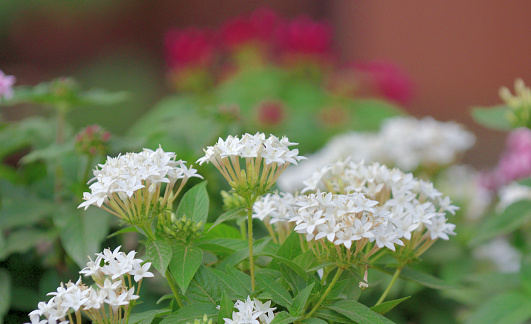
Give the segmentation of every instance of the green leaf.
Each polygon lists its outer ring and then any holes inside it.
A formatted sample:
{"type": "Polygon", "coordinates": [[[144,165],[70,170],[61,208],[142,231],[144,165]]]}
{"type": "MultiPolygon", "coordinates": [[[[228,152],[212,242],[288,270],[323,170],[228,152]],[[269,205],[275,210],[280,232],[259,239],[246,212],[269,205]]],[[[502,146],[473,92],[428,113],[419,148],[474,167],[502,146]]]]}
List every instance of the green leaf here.
{"type": "Polygon", "coordinates": [[[309,324],[327,324],[327,322],[321,319],[317,318],[310,318],[303,320],[302,323],[309,324]]]}
{"type": "Polygon", "coordinates": [[[168,267],[184,295],[185,294],[189,284],[201,264],[203,256],[203,252],[200,248],[196,247],[184,246],[176,244],[172,247],[173,254],[168,267]]]}
{"type": "Polygon", "coordinates": [[[381,303],[381,304],[373,306],[370,309],[380,314],[385,314],[391,310],[396,306],[406,300],[410,298],[412,296],[410,296],[402,298],[393,300],[381,303]]]}
{"type": "Polygon", "coordinates": [[[200,241],[218,238],[224,238],[241,239],[241,234],[239,230],[232,226],[225,224],[219,224],[216,228],[212,230],[208,230],[212,223],[207,223],[205,226],[206,234],[204,230],[204,235],[201,239],[197,240],[200,241]]]}
{"type": "Polygon", "coordinates": [[[305,307],[311,292],[315,284],[313,282],[304,289],[294,298],[291,306],[289,309],[290,314],[294,316],[301,316],[306,307],[305,307]]]}
{"type": "Polygon", "coordinates": [[[196,319],[198,320],[203,319],[204,315],[206,315],[210,318],[216,316],[218,311],[215,305],[206,303],[199,303],[195,304],[189,305],[179,309],[173,313],[162,320],[159,324],[185,324],[189,322],[193,323],[196,319]]]}
{"type": "Polygon", "coordinates": [[[210,227],[207,232],[209,232],[218,225],[226,221],[236,219],[240,217],[245,216],[245,208],[236,208],[228,211],[220,215],[216,220],[210,227]]]}
{"type": "Polygon", "coordinates": [[[224,287],[222,291],[229,293],[229,296],[234,299],[238,298],[239,299],[245,299],[249,294],[246,285],[242,283],[235,278],[228,274],[216,269],[212,268],[207,268],[207,271],[211,272],[214,277],[218,283],[224,287]]]}
{"type": "Polygon", "coordinates": [[[244,296],[252,295],[251,294],[252,291],[251,286],[251,277],[245,273],[242,272],[234,268],[230,267],[229,266],[226,270],[228,275],[230,275],[233,279],[237,280],[240,284],[242,286],[246,289],[245,290],[244,296]]]}
{"type": "Polygon", "coordinates": [[[163,241],[154,241],[148,240],[145,245],[146,245],[146,253],[151,260],[153,265],[159,272],[164,278],[165,276],[166,270],[173,256],[173,252],[171,247],[163,241]]]}
{"type": "Polygon", "coordinates": [[[122,234],[134,232],[138,233],[139,231],[135,227],[129,226],[124,228],[123,228],[113,233],[108,235],[106,239],[111,238],[122,234]]]}
{"type": "Polygon", "coordinates": [[[197,246],[204,250],[209,251],[215,253],[232,253],[239,250],[246,248],[248,245],[247,241],[240,238],[236,239],[228,238],[216,238],[214,239],[198,242],[197,246]]]}
{"type": "Polygon", "coordinates": [[[519,184],[524,186],[531,187],[531,177],[527,178],[517,181],[518,183],[519,184]]]}
{"type": "Polygon", "coordinates": [[[134,313],[129,316],[128,324],[151,324],[153,321],[155,317],[164,316],[164,315],[168,315],[172,312],[168,309],[164,309],[160,310],[151,310],[139,313],[134,313]]]}
{"type": "Polygon", "coordinates": [[[88,260],[87,256],[94,256],[94,254],[101,251],[100,245],[106,237],[109,230],[109,219],[110,215],[105,211],[98,208],[90,208],[85,211],[80,210],[71,205],[63,204],[54,215],[54,222],[59,231],[62,244],[69,257],[73,259],[80,268],[85,267],[88,260]]]}
{"type": "Polygon", "coordinates": [[[0,269],[0,323],[3,322],[3,318],[10,308],[11,302],[11,291],[12,287],[9,272],[4,269],[0,269]]]}
{"type": "Polygon", "coordinates": [[[381,124],[384,120],[394,116],[403,115],[399,107],[383,100],[373,99],[357,99],[345,105],[352,110],[352,128],[358,131],[375,131],[379,130],[381,124]]]}
{"type": "MultiPolygon", "coordinates": [[[[446,282],[438,278],[431,275],[408,267],[404,267],[400,274],[400,278],[418,283],[418,284],[435,289],[453,289],[458,288],[456,285],[446,282]]],[[[373,266],[374,269],[390,274],[394,274],[394,271],[390,271],[388,268],[384,268],[377,266],[373,266]]]]}
{"type": "Polygon", "coordinates": [[[512,130],[513,128],[509,121],[507,117],[511,110],[508,106],[494,106],[489,108],[473,107],[471,112],[472,116],[477,123],[489,128],[497,130],[501,130],[505,131],[512,130]]]}
{"type": "Polygon", "coordinates": [[[511,324],[526,323],[531,317],[531,298],[518,292],[512,291],[496,296],[482,305],[479,309],[467,322],[467,324],[511,324]]]}
{"type": "Polygon", "coordinates": [[[297,319],[301,318],[299,316],[295,317],[292,316],[288,313],[284,311],[283,311],[276,314],[274,319],[272,320],[270,324],[287,324],[294,323],[297,319]]]}
{"type": "Polygon", "coordinates": [[[291,307],[293,299],[285,287],[280,284],[260,268],[256,273],[256,282],[258,287],[263,290],[263,292],[270,294],[271,298],[274,302],[287,308],[291,307]]]}
{"type": "Polygon", "coordinates": [[[186,295],[187,300],[191,303],[209,303],[215,306],[217,305],[220,299],[225,286],[223,283],[218,281],[211,271],[207,267],[201,266],[195,275],[192,279],[188,288],[186,295]]]}
{"type": "Polygon", "coordinates": [[[36,149],[32,151],[23,157],[20,161],[22,164],[26,164],[33,163],[37,161],[42,160],[50,164],[61,157],[70,153],[74,151],[74,141],[70,141],[62,144],[53,143],[45,147],[40,149],[36,149]]]}
{"type": "Polygon", "coordinates": [[[296,257],[302,254],[302,251],[300,243],[300,234],[293,230],[281,246],[276,254],[279,258],[280,257],[284,258],[288,260],[292,260],[296,257]]]}
{"type": "Polygon", "coordinates": [[[321,318],[328,322],[335,323],[344,323],[351,324],[352,322],[350,319],[344,316],[339,313],[332,310],[330,309],[322,308],[318,310],[314,313],[315,318],[316,317],[321,318]]]}
{"type": "Polygon", "coordinates": [[[40,242],[52,242],[57,235],[55,231],[50,230],[50,231],[34,228],[20,228],[22,229],[15,230],[10,233],[5,242],[5,246],[3,251],[0,251],[0,259],[14,253],[23,253],[36,246],[40,242]]]}
{"type": "Polygon", "coordinates": [[[389,324],[393,322],[385,317],[373,311],[366,306],[355,301],[343,300],[344,301],[339,301],[327,307],[328,308],[336,312],[345,316],[356,323],[363,324],[389,324]]]}
{"type": "Polygon", "coordinates": [[[224,323],[224,318],[230,318],[232,317],[232,313],[234,309],[234,304],[225,291],[223,291],[220,303],[220,308],[217,317],[217,323],[224,323]]]}
{"type": "Polygon", "coordinates": [[[185,217],[197,223],[202,222],[202,224],[205,224],[208,216],[209,202],[208,194],[206,188],[207,181],[204,181],[196,185],[186,192],[181,201],[177,209],[176,214],[178,219],[185,217]]]}
{"type": "Polygon", "coordinates": [[[509,205],[502,213],[494,215],[486,220],[484,224],[480,228],[477,235],[470,243],[471,246],[475,246],[492,238],[512,232],[531,220],[531,200],[522,200],[509,205]]]}

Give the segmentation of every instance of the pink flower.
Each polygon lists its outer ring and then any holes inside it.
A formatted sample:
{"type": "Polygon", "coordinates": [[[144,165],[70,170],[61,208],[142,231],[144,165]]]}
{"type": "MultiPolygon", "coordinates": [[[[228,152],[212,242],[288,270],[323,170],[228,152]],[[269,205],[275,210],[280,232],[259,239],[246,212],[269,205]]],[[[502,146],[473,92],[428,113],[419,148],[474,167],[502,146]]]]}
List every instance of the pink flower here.
{"type": "Polygon", "coordinates": [[[0,99],[3,98],[8,99],[12,97],[13,96],[13,92],[12,87],[16,81],[16,79],[14,76],[6,75],[0,69],[0,99]]]}
{"type": "Polygon", "coordinates": [[[214,62],[216,49],[211,32],[205,29],[188,28],[183,30],[179,30],[177,29],[169,31],[165,36],[165,46],[167,62],[171,69],[190,68],[204,68],[209,66],[214,62]]]}
{"type": "Polygon", "coordinates": [[[328,24],[314,21],[309,16],[301,16],[284,25],[278,30],[277,37],[280,49],[287,54],[295,54],[314,55],[327,56],[331,55],[332,33],[332,29],[328,24]]]}
{"type": "Polygon", "coordinates": [[[411,99],[413,91],[413,83],[407,73],[391,62],[377,61],[370,61],[366,62],[357,62],[353,64],[353,68],[360,73],[365,74],[369,81],[373,83],[380,93],[388,99],[401,104],[406,104],[411,99]]]}
{"type": "Polygon", "coordinates": [[[259,123],[268,126],[275,126],[281,123],[285,120],[286,114],[286,109],[283,103],[279,101],[271,100],[267,100],[259,104],[257,108],[257,118],[259,123]]]}
{"type": "Polygon", "coordinates": [[[221,28],[221,36],[224,43],[227,47],[232,48],[251,42],[270,43],[274,32],[277,27],[279,19],[277,14],[272,10],[264,8],[260,8],[253,12],[250,17],[237,17],[226,22],[221,28]]]}

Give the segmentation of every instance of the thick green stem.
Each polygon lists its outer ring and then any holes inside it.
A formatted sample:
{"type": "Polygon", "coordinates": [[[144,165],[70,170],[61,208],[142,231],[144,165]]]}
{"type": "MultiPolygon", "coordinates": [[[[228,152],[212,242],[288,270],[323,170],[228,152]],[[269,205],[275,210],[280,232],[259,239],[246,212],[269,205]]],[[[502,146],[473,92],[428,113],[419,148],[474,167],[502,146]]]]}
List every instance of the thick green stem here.
{"type": "Polygon", "coordinates": [[[312,309],[303,319],[309,318],[317,311],[328,295],[338,280],[341,275],[343,271],[343,269],[339,268],[338,269],[335,275],[329,285],[325,291],[321,296],[321,297],[312,309]]]}
{"type": "Polygon", "coordinates": [[[255,287],[255,278],[254,267],[253,246],[253,236],[252,215],[252,211],[253,211],[252,207],[254,203],[255,202],[249,200],[248,203],[248,220],[247,225],[248,233],[249,255],[250,270],[251,282],[252,290],[254,293],[255,287]]]}
{"type": "Polygon", "coordinates": [[[391,281],[386,289],[380,298],[375,305],[375,306],[380,304],[384,301],[395,282],[399,276],[402,269],[402,266],[398,266],[396,270],[391,281]]]}
{"type": "Polygon", "coordinates": [[[173,294],[180,308],[184,307],[181,297],[180,297],[178,289],[173,277],[168,268],[166,271],[166,278],[169,284],[173,294]]]}

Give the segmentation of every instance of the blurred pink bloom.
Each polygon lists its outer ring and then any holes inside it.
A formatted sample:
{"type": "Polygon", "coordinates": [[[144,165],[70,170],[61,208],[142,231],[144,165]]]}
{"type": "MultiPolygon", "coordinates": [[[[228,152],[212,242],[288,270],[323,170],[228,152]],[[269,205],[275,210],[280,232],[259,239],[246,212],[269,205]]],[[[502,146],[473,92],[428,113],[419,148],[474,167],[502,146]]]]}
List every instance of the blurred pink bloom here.
{"type": "Polygon", "coordinates": [[[257,108],[257,118],[259,123],[268,126],[275,126],[281,123],[285,120],[286,114],[286,110],[285,106],[281,101],[271,100],[267,100],[260,103],[257,108]]]}
{"type": "Polygon", "coordinates": [[[253,12],[250,17],[237,17],[226,22],[225,22],[221,28],[221,36],[225,46],[230,48],[251,42],[256,42],[269,43],[271,39],[279,21],[278,15],[272,10],[264,8],[260,8],[253,12]]]}
{"type": "Polygon", "coordinates": [[[214,61],[216,48],[211,32],[205,29],[187,28],[188,29],[181,30],[177,29],[169,31],[165,36],[164,44],[165,46],[167,62],[171,69],[190,68],[188,67],[199,68],[204,68],[210,66],[214,61]]]}
{"type": "Polygon", "coordinates": [[[400,104],[406,104],[411,99],[413,92],[413,83],[408,74],[396,65],[390,62],[378,61],[370,61],[366,62],[357,62],[352,65],[354,69],[363,74],[367,74],[367,76],[381,94],[387,98],[400,104]]]}
{"type": "Polygon", "coordinates": [[[3,98],[10,99],[13,95],[13,90],[12,88],[16,80],[15,76],[7,75],[5,75],[0,69],[0,99],[3,98]]]}
{"type": "Polygon", "coordinates": [[[327,23],[313,21],[309,16],[300,16],[280,27],[277,33],[277,37],[280,49],[287,54],[300,54],[309,55],[330,56],[332,51],[332,29],[327,23]]]}

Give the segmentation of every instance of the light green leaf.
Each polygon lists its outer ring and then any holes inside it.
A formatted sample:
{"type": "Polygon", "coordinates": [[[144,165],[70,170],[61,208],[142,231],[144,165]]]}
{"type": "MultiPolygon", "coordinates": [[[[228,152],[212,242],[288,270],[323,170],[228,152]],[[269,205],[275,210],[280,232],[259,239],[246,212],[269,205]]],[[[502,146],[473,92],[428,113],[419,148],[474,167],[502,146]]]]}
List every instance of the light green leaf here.
{"type": "Polygon", "coordinates": [[[379,130],[381,123],[386,119],[403,114],[398,106],[386,101],[375,99],[357,99],[346,105],[352,110],[352,128],[358,131],[375,131],[379,130]]]}
{"type": "Polygon", "coordinates": [[[531,220],[531,200],[522,200],[509,205],[502,213],[494,215],[487,219],[483,225],[479,230],[477,235],[470,243],[471,246],[475,246],[492,238],[512,232],[531,220]]]}
{"type": "Polygon", "coordinates": [[[0,323],[3,322],[3,318],[10,308],[11,304],[11,290],[12,288],[11,279],[8,271],[4,269],[0,269],[0,323]]]}
{"type": "Polygon", "coordinates": [[[356,323],[363,324],[390,324],[394,322],[381,315],[373,311],[366,306],[357,302],[348,300],[342,300],[344,301],[339,301],[327,307],[328,308],[336,312],[345,316],[356,323]]]}
{"type": "Polygon", "coordinates": [[[251,289],[251,277],[247,274],[240,271],[234,268],[230,267],[229,266],[226,270],[228,275],[232,277],[234,279],[239,282],[239,285],[245,289],[244,292],[244,296],[252,295],[251,294],[252,290],[251,289]]]}
{"type": "Polygon", "coordinates": [[[217,322],[220,323],[224,323],[224,318],[230,318],[232,317],[232,313],[234,309],[234,304],[225,291],[223,291],[220,303],[220,308],[217,317],[217,322]]]}
{"type": "Polygon", "coordinates": [[[531,187],[531,177],[527,178],[517,181],[518,183],[519,184],[525,186],[531,187]]]}
{"type": "Polygon", "coordinates": [[[89,256],[93,257],[94,254],[101,251],[101,244],[108,234],[109,228],[109,221],[110,215],[106,212],[98,208],[90,208],[84,211],[67,204],[63,204],[54,215],[54,222],[59,231],[62,244],[69,257],[73,259],[80,268],[85,267],[89,256]]]}
{"type": "Polygon", "coordinates": [[[180,288],[183,294],[185,294],[190,282],[196,273],[201,263],[203,256],[203,252],[200,248],[196,247],[184,246],[176,244],[172,247],[173,254],[168,267],[180,288]]]}
{"type": "Polygon", "coordinates": [[[315,318],[316,317],[321,318],[328,322],[335,323],[342,323],[351,324],[352,322],[350,319],[330,309],[322,308],[318,310],[314,313],[315,318]]]}
{"type": "Polygon", "coordinates": [[[297,319],[301,318],[299,316],[295,317],[284,311],[283,311],[276,314],[274,319],[272,320],[270,324],[287,324],[294,323],[297,319]]]}
{"type": "Polygon", "coordinates": [[[150,240],[146,242],[146,253],[151,260],[152,264],[159,272],[164,278],[165,276],[166,270],[173,256],[172,248],[168,244],[163,241],[152,241],[150,240]]]}
{"type": "Polygon", "coordinates": [[[256,273],[256,282],[258,287],[263,290],[263,292],[270,294],[273,301],[278,304],[288,308],[292,305],[293,299],[285,287],[281,285],[264,271],[264,269],[259,269],[256,273]]]}
{"type": "Polygon", "coordinates": [[[317,318],[310,318],[303,320],[302,323],[307,324],[327,324],[327,322],[321,319],[317,318]]]}
{"type": "Polygon", "coordinates": [[[518,292],[512,291],[496,296],[484,304],[467,322],[467,324],[513,324],[526,323],[531,317],[531,298],[518,292]]]}
{"type": "Polygon", "coordinates": [[[236,208],[228,211],[220,215],[216,220],[210,227],[207,232],[209,232],[218,225],[226,221],[236,219],[240,217],[245,216],[245,208],[236,208]]]}
{"type": "Polygon", "coordinates": [[[381,304],[373,306],[370,309],[378,313],[383,315],[391,310],[396,306],[406,300],[410,298],[412,296],[410,296],[402,298],[393,300],[381,303],[381,304]]]}
{"type": "Polygon", "coordinates": [[[510,108],[506,106],[495,106],[488,108],[476,107],[472,107],[472,116],[477,123],[491,129],[507,131],[513,129],[507,117],[510,112],[510,108]]]}
{"type": "Polygon", "coordinates": [[[291,260],[298,256],[302,254],[302,251],[300,243],[300,234],[293,230],[278,250],[276,254],[278,256],[286,259],[291,260]]]}
{"type": "Polygon", "coordinates": [[[176,214],[177,218],[179,219],[185,216],[186,218],[191,220],[197,223],[202,222],[202,224],[205,224],[208,216],[209,202],[209,197],[206,188],[207,181],[203,181],[192,188],[186,192],[181,201],[177,209],[176,214]]]}
{"type": "Polygon", "coordinates": [[[294,316],[300,316],[302,315],[311,292],[315,284],[311,282],[311,284],[307,286],[307,287],[297,294],[297,295],[293,300],[291,307],[289,309],[290,314],[294,316]]]}
{"type": "Polygon", "coordinates": [[[138,233],[139,231],[135,227],[129,226],[124,228],[123,228],[113,233],[108,235],[107,238],[111,238],[122,234],[134,232],[138,233]]]}
{"type": "Polygon", "coordinates": [[[220,224],[210,231],[209,229],[211,225],[211,223],[207,223],[205,226],[206,233],[204,232],[202,233],[206,234],[200,239],[200,241],[212,239],[217,238],[224,238],[241,239],[241,234],[239,230],[232,226],[230,226],[226,224],[220,224]]]}
{"type": "MultiPolygon", "coordinates": [[[[453,289],[458,288],[456,285],[446,282],[438,278],[431,275],[408,267],[404,267],[400,274],[400,278],[418,283],[418,284],[435,289],[453,289]]],[[[390,274],[394,274],[394,271],[390,271],[390,269],[376,266],[373,266],[374,269],[390,274]]]]}
{"type": "Polygon", "coordinates": [[[200,320],[206,315],[210,318],[215,317],[218,311],[215,305],[202,303],[195,304],[189,305],[179,309],[173,313],[162,320],[159,324],[185,324],[189,322],[192,323],[197,319],[200,320]]]}
{"type": "Polygon", "coordinates": [[[40,160],[50,163],[74,151],[74,141],[70,141],[62,144],[53,143],[45,147],[40,149],[36,149],[32,151],[23,157],[20,161],[22,164],[26,164],[33,163],[40,160]]]}

